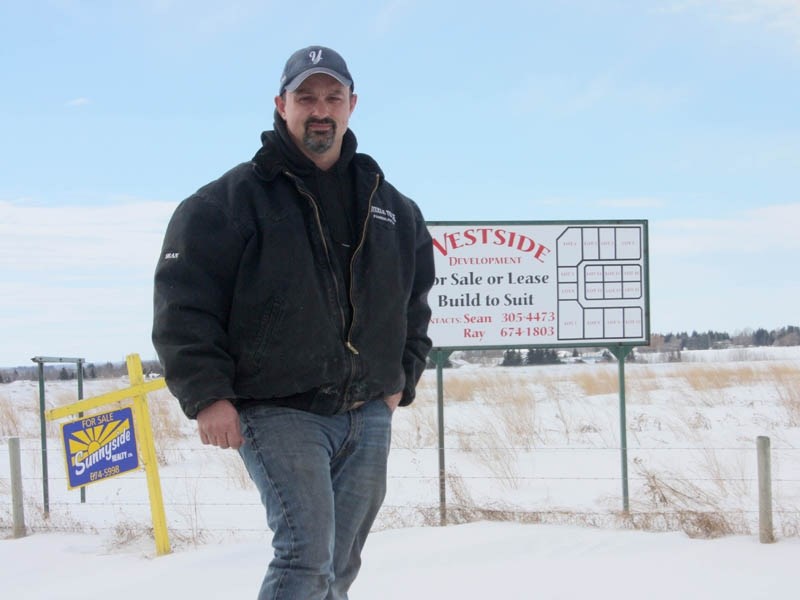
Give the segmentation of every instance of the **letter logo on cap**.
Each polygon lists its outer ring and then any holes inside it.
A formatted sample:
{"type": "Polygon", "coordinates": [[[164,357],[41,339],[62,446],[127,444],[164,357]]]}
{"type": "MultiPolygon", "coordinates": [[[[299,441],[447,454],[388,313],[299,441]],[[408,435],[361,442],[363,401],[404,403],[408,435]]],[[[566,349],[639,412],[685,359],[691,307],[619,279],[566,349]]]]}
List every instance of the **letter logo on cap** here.
{"type": "Polygon", "coordinates": [[[322,58],[322,49],[320,49],[316,51],[312,50],[309,54],[309,57],[314,65],[318,64],[322,58]]]}

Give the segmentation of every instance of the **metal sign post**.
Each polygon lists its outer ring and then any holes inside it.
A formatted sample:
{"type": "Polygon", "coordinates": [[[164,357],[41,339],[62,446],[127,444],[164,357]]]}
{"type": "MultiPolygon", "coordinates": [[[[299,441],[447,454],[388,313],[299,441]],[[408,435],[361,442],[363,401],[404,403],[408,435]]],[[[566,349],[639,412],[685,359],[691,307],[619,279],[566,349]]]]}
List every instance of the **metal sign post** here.
{"type": "Polygon", "coordinates": [[[451,352],[439,349],[433,352],[433,358],[435,362],[437,375],[437,410],[438,432],[439,487],[440,505],[440,525],[445,526],[447,522],[446,479],[445,456],[444,406],[443,369],[451,352]]]}
{"type": "Polygon", "coordinates": [[[632,347],[620,346],[608,348],[617,359],[618,363],[619,399],[620,440],[622,483],[623,511],[626,515],[629,511],[628,465],[627,452],[627,434],[624,369],[626,356],[632,351],[632,347]]]}
{"type": "MultiPolygon", "coordinates": [[[[49,518],[49,493],[46,422],[45,384],[44,363],[72,363],[77,365],[78,392],[78,400],[83,398],[83,368],[84,358],[51,357],[45,356],[37,356],[30,359],[38,365],[39,393],[40,435],[43,487],[43,512],[45,518],[49,518]]],[[[85,502],[85,491],[81,488],[81,502],[85,502]]]]}

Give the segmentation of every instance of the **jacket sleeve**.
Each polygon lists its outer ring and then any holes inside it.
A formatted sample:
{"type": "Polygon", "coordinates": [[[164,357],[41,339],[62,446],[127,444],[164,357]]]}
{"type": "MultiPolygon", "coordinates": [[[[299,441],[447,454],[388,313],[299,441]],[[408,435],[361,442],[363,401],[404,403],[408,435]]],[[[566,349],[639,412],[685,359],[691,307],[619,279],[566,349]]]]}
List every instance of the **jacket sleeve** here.
{"type": "Polygon", "coordinates": [[[415,275],[407,310],[407,333],[403,359],[403,366],[405,374],[405,384],[400,405],[404,406],[410,404],[414,399],[416,386],[426,366],[427,357],[432,345],[427,333],[431,312],[428,302],[428,293],[433,284],[435,276],[432,240],[419,209],[415,206],[417,232],[416,241],[415,275]]]}
{"type": "Polygon", "coordinates": [[[198,193],[180,204],[170,220],[155,273],[154,286],[154,316],[152,340],[161,362],[169,389],[178,399],[187,416],[194,419],[198,412],[219,399],[234,397],[233,383],[235,374],[235,363],[228,351],[227,323],[238,265],[246,239],[233,219],[211,198],[198,193]]]}

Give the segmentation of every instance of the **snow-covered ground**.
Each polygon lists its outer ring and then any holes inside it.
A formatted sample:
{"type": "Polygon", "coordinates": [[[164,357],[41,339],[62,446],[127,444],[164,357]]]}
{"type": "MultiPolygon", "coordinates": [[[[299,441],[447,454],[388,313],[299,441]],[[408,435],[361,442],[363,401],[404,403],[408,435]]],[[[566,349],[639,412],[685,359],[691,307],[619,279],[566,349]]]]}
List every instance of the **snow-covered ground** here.
{"type": "MultiPolygon", "coordinates": [[[[760,600],[792,600],[798,597],[797,566],[800,555],[800,538],[785,539],[771,545],[762,545],[750,535],[709,540],[693,540],[680,533],[652,533],[602,530],[564,526],[480,522],[446,527],[411,528],[375,532],[367,542],[362,572],[349,594],[353,600],[444,600],[560,600],[610,599],[619,600],[760,600]]],[[[0,541],[0,590],[5,600],[84,600],[88,597],[128,600],[188,598],[213,600],[255,598],[269,550],[262,543],[231,540],[223,544],[183,548],[163,557],[149,558],[139,548],[110,552],[97,536],[82,534],[37,534],[23,539],[0,541]]]]}
{"type": "MultiPolygon", "coordinates": [[[[800,348],[684,352],[682,363],[639,362],[626,365],[626,412],[631,517],[622,516],[620,418],[616,365],[586,364],[512,368],[464,366],[444,372],[448,520],[476,522],[439,526],[438,436],[435,371],[425,372],[417,403],[396,413],[388,498],[364,553],[364,568],[351,593],[351,598],[505,598],[720,598],[726,600],[797,597],[796,567],[800,552],[800,348]],[[755,437],[770,436],[777,543],[759,544],[755,437]]],[[[150,513],[143,473],[135,472],[88,486],[83,504],[77,490],[67,491],[59,424],[48,423],[49,520],[43,519],[37,383],[17,382],[0,387],[0,528],[0,598],[63,599],[107,594],[121,600],[148,597],[253,598],[270,553],[262,506],[235,453],[203,448],[167,392],[153,393],[150,398],[173,553],[158,558],[148,530],[150,513]],[[10,540],[10,487],[6,437],[21,437],[26,517],[31,535],[10,540]]],[[[47,383],[48,409],[75,399],[75,382],[47,383]]],[[[84,395],[91,396],[125,386],[121,381],[86,381],[84,395]]]]}

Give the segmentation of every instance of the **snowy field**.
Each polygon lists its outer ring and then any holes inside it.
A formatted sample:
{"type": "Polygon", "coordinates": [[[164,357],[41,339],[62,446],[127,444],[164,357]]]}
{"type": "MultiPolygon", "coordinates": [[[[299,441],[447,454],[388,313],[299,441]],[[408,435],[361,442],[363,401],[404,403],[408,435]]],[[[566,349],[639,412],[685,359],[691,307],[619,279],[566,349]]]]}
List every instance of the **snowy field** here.
{"type": "MultiPolygon", "coordinates": [[[[800,559],[800,347],[684,352],[681,363],[642,361],[626,365],[626,410],[630,514],[622,513],[620,414],[616,364],[585,364],[508,368],[466,365],[444,371],[444,412],[448,526],[440,527],[436,372],[426,371],[416,404],[396,412],[388,498],[364,553],[364,567],[350,598],[391,599],[721,598],[726,600],[797,597],[796,565],[800,559]],[[776,544],[759,544],[756,436],[768,436],[771,442],[776,544]]],[[[268,558],[269,536],[258,497],[234,452],[204,448],[166,390],[150,397],[172,553],[157,558],[152,538],[144,473],[135,472],[90,485],[83,503],[77,490],[67,490],[59,423],[48,423],[49,519],[44,519],[37,385],[34,381],[0,385],[0,537],[0,598],[65,599],[107,594],[121,600],[148,598],[253,598],[268,558]],[[21,437],[27,538],[11,539],[10,482],[7,437],[21,437]]],[[[76,399],[75,381],[47,383],[47,408],[68,404],[76,399]]],[[[83,392],[88,397],[126,386],[125,380],[86,380],[83,392]]]]}

